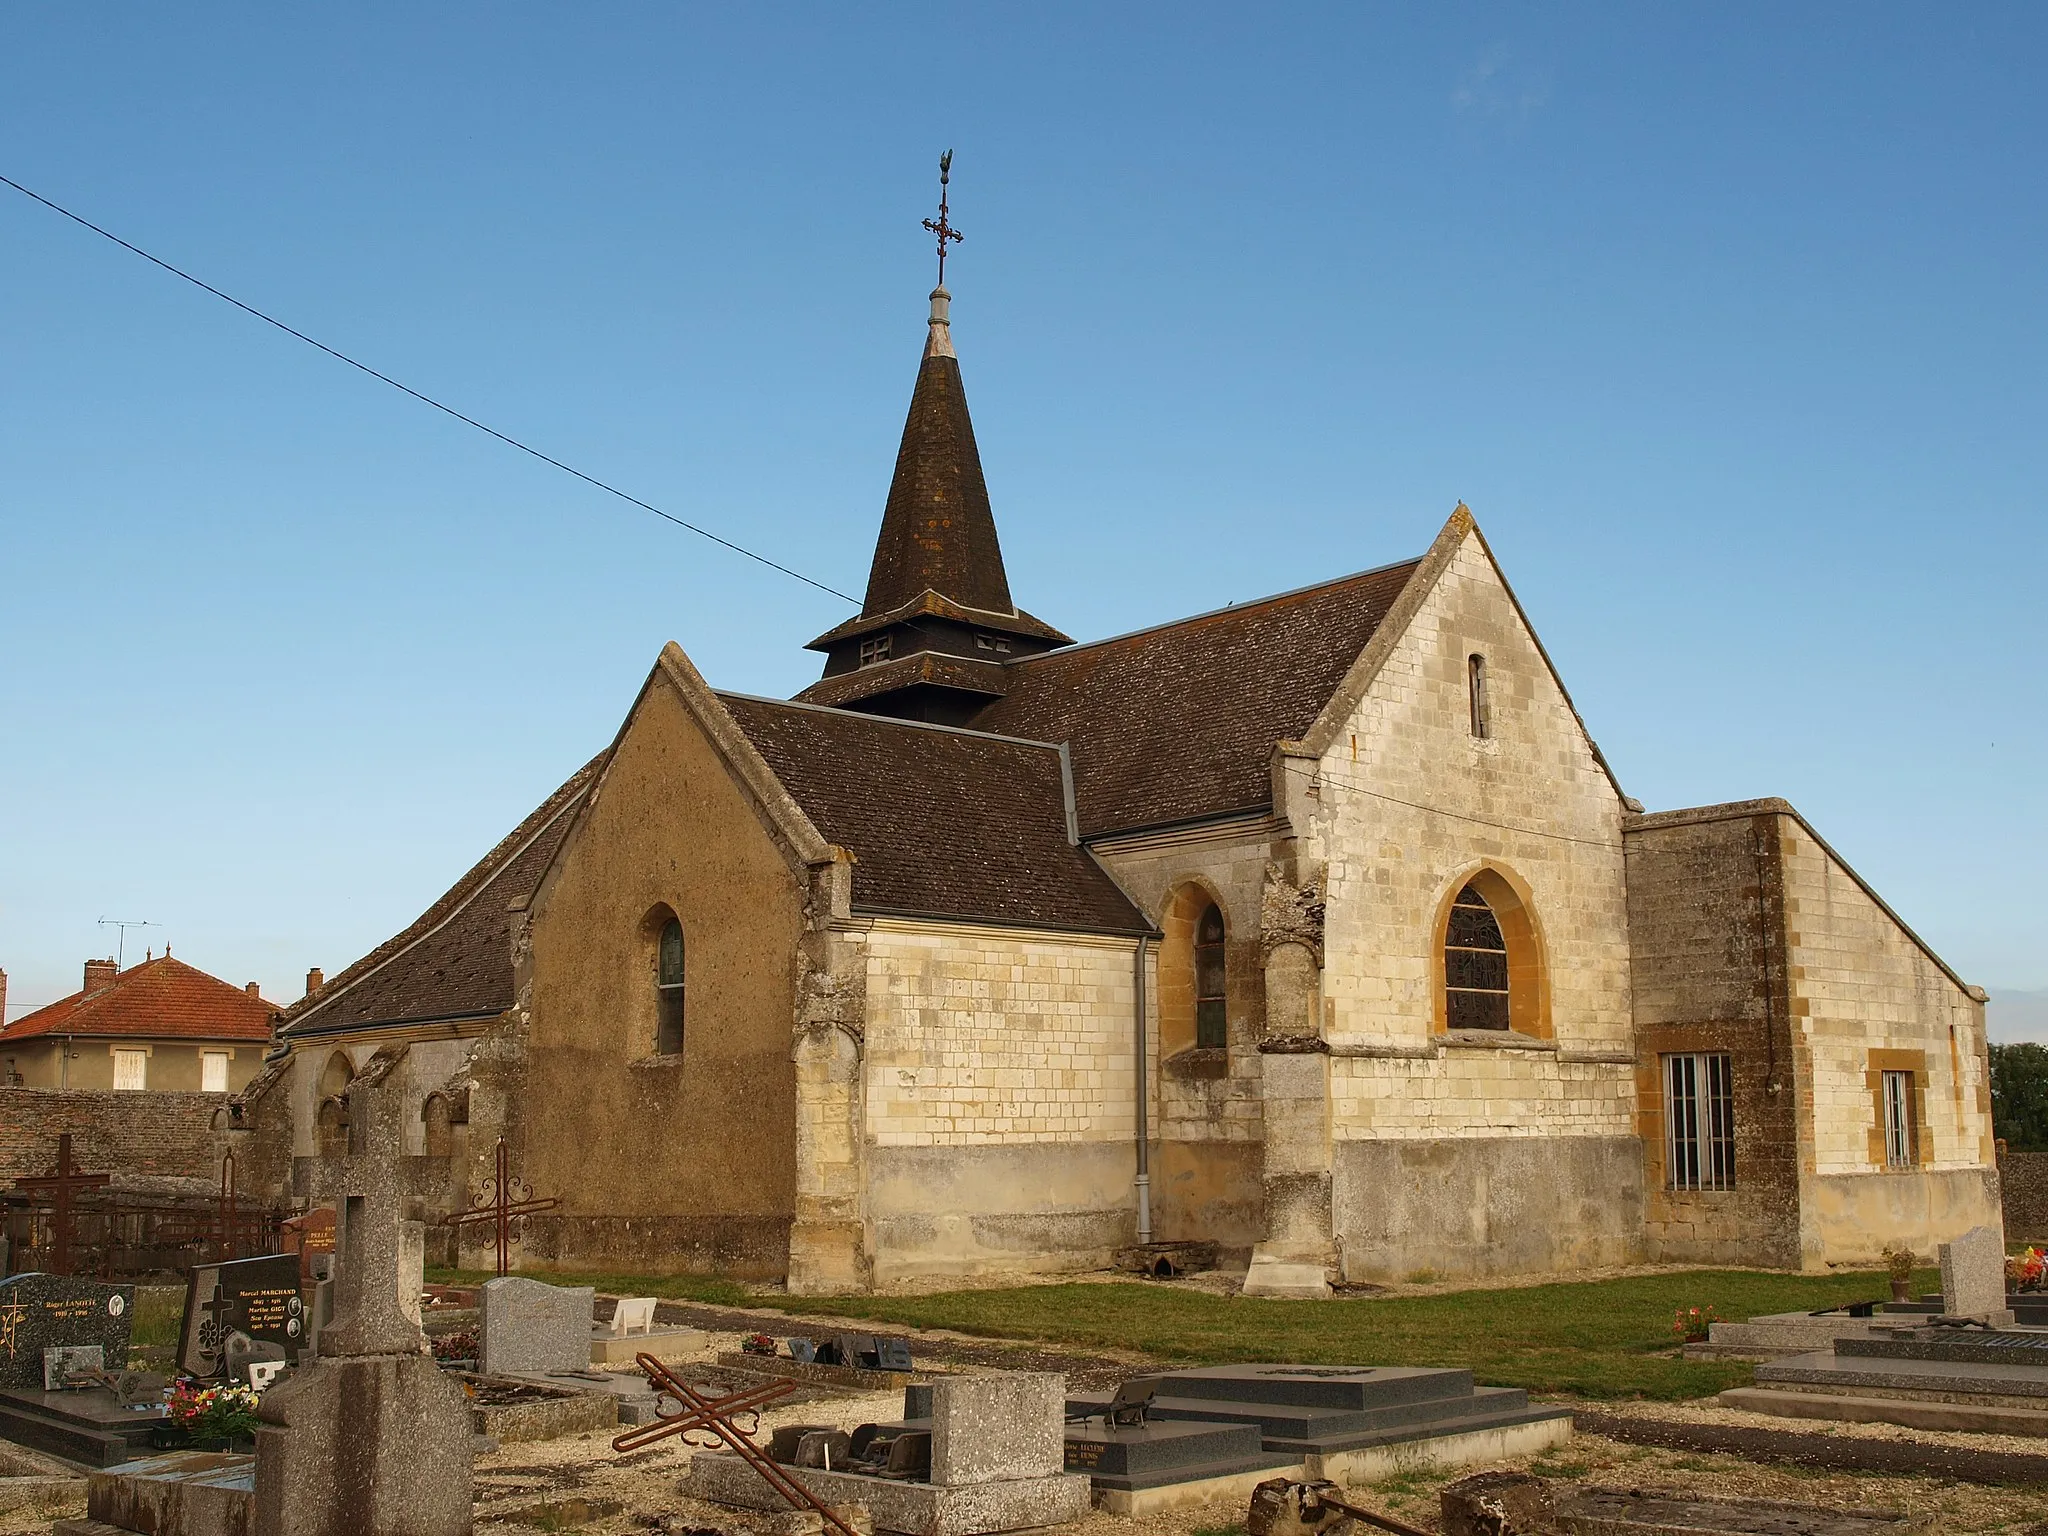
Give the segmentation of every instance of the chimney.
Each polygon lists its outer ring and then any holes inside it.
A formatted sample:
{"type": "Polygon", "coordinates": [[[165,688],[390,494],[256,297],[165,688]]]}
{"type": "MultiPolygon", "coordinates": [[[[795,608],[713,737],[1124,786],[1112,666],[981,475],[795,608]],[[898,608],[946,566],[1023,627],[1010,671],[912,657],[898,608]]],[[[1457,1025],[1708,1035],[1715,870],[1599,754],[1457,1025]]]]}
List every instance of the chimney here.
{"type": "Polygon", "coordinates": [[[253,980],[245,983],[245,991],[248,996],[252,998],[260,998],[259,982],[253,980]]]}
{"type": "Polygon", "coordinates": [[[88,994],[98,991],[111,984],[118,973],[118,966],[113,958],[101,959],[89,959],[84,963],[83,990],[88,994]]]}
{"type": "Polygon", "coordinates": [[[305,991],[308,996],[324,984],[324,975],[321,967],[314,967],[309,969],[306,975],[305,991]]]}

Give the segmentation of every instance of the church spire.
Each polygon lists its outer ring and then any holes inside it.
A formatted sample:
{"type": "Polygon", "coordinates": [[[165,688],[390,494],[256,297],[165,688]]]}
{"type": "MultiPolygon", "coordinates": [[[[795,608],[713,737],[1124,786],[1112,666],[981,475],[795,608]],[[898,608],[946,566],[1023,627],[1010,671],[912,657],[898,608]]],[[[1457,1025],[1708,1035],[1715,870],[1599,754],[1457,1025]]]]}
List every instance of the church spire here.
{"type": "Polygon", "coordinates": [[[1068,642],[1068,637],[1018,609],[1012,598],[950,330],[950,294],[943,282],[948,247],[964,238],[949,222],[950,150],[941,159],[940,216],[922,222],[935,236],[941,284],[931,292],[927,335],[885,507],[861,614],[810,643],[828,654],[825,678],[802,696],[887,713],[915,713],[924,718],[967,713],[1003,691],[999,662],[1068,642]],[[910,700],[890,680],[906,669],[892,665],[887,674],[839,683],[841,676],[914,656],[959,659],[942,667],[960,697],[934,701],[928,677],[938,660],[922,663],[910,700]]]}

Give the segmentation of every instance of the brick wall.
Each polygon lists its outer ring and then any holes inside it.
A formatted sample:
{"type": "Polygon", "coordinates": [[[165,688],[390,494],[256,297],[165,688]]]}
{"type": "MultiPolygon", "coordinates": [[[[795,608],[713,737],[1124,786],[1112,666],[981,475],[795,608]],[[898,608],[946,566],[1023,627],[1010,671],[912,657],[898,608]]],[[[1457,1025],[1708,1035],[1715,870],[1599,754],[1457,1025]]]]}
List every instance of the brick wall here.
{"type": "Polygon", "coordinates": [[[218,1179],[222,1143],[212,1127],[215,1114],[228,1102],[225,1094],[28,1089],[0,1088],[0,1182],[48,1171],[55,1164],[58,1135],[72,1133],[74,1162],[84,1171],[218,1179]]]}
{"type": "Polygon", "coordinates": [[[2048,1153],[2026,1153],[2008,1152],[1999,1164],[2002,1189],[2005,1234],[2009,1243],[2048,1244],[2048,1153]]]}

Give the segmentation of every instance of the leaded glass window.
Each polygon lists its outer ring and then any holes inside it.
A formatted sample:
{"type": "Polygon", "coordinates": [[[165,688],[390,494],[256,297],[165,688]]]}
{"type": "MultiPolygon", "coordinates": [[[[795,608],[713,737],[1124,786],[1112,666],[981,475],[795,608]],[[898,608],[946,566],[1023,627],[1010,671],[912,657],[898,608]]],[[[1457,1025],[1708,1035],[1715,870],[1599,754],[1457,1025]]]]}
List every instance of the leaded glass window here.
{"type": "Polygon", "coordinates": [[[1220,1049],[1227,1047],[1225,930],[1221,911],[1215,903],[1209,903],[1198,921],[1195,940],[1196,1046],[1205,1049],[1220,1049]]]}
{"type": "Polygon", "coordinates": [[[1506,1029],[1510,1028],[1508,962],[1506,944],[1498,920],[1487,901],[1474,885],[1468,883],[1460,890],[1451,909],[1444,951],[1447,1029],[1506,1029]]]}
{"type": "Polygon", "coordinates": [[[682,1052],[685,1010],[685,952],[683,931],[678,919],[670,918],[661,930],[658,944],[656,1053],[661,1054],[678,1054],[682,1052]]]}

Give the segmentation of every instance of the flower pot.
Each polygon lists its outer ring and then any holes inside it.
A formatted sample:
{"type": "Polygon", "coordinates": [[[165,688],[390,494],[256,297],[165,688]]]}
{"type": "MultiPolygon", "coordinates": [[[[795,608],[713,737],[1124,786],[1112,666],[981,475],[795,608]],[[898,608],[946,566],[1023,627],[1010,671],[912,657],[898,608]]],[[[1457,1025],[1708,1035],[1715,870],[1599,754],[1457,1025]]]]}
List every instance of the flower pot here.
{"type": "Polygon", "coordinates": [[[1891,1301],[1901,1303],[1912,1301],[1911,1278],[1895,1278],[1890,1280],[1891,1301]]]}

